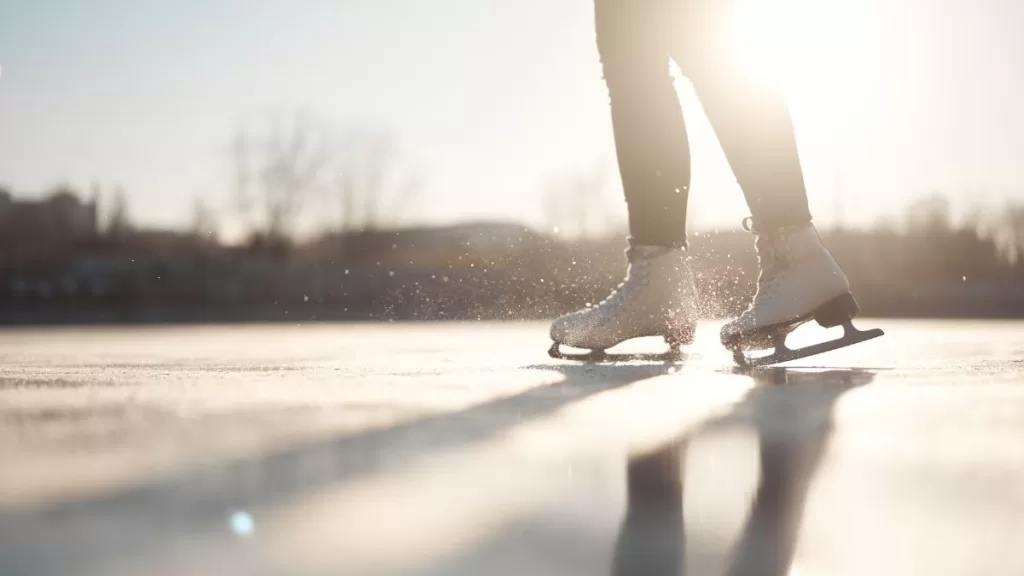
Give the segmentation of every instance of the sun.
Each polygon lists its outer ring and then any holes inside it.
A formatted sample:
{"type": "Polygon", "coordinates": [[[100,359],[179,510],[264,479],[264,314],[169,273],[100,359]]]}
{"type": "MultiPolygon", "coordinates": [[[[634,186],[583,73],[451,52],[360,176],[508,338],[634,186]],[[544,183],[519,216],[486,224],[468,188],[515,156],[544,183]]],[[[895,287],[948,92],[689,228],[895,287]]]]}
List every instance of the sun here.
{"type": "Polygon", "coordinates": [[[856,2],[852,0],[736,0],[737,6],[732,25],[732,46],[737,60],[757,79],[777,85],[788,92],[810,88],[845,78],[858,67],[858,55],[862,53],[868,37],[866,2],[856,2]]]}
{"type": "Polygon", "coordinates": [[[819,193],[826,202],[835,203],[837,186],[852,150],[857,150],[866,143],[864,130],[876,112],[879,87],[872,80],[878,78],[875,70],[886,49],[876,31],[881,0],[735,0],[731,34],[733,57],[755,83],[782,91],[792,115],[809,195],[817,203],[819,193]]]}

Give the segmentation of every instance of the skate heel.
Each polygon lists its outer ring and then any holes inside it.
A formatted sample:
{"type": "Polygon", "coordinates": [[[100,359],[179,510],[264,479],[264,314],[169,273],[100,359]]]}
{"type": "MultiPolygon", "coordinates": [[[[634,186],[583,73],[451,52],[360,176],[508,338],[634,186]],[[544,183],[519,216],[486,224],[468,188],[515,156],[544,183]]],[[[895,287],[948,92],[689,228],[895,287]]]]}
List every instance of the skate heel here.
{"type": "Polygon", "coordinates": [[[860,311],[859,306],[852,294],[848,293],[829,301],[814,311],[814,319],[821,326],[825,328],[830,328],[845,324],[854,318],[860,311]]]}

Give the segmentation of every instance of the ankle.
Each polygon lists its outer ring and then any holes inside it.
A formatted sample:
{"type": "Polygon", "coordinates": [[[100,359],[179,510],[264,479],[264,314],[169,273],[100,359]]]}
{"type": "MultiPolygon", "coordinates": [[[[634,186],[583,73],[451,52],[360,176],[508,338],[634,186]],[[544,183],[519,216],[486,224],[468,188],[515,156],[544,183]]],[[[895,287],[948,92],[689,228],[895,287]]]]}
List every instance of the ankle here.
{"type": "Polygon", "coordinates": [[[688,247],[688,242],[686,238],[676,239],[677,240],[632,235],[626,238],[630,247],[659,248],[674,250],[686,250],[688,247]]]}

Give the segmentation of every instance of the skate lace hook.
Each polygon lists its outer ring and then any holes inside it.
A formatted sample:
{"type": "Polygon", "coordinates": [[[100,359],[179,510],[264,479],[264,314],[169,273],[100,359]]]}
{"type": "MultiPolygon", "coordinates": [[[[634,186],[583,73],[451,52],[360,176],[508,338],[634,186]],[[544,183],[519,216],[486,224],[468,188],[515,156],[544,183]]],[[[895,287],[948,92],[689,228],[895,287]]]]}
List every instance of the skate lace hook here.
{"type": "Polygon", "coordinates": [[[752,233],[756,235],[757,233],[754,223],[753,217],[745,217],[742,221],[742,228],[746,231],[752,233]]]}
{"type": "Polygon", "coordinates": [[[767,289],[777,281],[777,274],[782,264],[782,257],[781,248],[775,244],[775,239],[764,237],[757,228],[756,223],[752,217],[745,217],[742,222],[743,229],[755,236],[755,246],[759,262],[760,273],[758,279],[759,290],[754,300],[762,300],[767,294],[770,298],[771,292],[767,289]]]}
{"type": "MultiPolygon", "coordinates": [[[[630,263],[630,276],[642,283],[646,282],[647,268],[648,263],[647,259],[636,258],[634,253],[627,251],[628,259],[630,263]]],[[[632,283],[628,283],[625,281],[619,283],[613,291],[605,298],[592,308],[597,308],[607,304],[611,304],[616,303],[624,298],[632,283]]]]}

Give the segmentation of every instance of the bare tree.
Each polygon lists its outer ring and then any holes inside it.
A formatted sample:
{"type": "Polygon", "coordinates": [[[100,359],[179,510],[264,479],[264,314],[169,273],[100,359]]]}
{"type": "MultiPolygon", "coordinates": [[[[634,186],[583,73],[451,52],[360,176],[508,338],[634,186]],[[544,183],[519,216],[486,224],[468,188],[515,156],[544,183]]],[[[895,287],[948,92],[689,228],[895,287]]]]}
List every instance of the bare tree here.
{"type": "Polygon", "coordinates": [[[303,112],[296,112],[284,117],[279,115],[271,118],[267,131],[261,134],[238,132],[232,149],[235,174],[235,204],[240,216],[267,238],[277,241],[290,237],[304,202],[319,186],[328,162],[328,149],[311,116],[303,112]]]}
{"type": "Polygon", "coordinates": [[[548,227],[569,238],[587,238],[606,232],[611,223],[610,209],[607,194],[609,180],[607,170],[600,163],[591,169],[555,178],[545,188],[544,203],[548,227]]]}
{"type": "Polygon", "coordinates": [[[1008,260],[1011,264],[1015,264],[1021,260],[1024,253],[1024,206],[1010,203],[1001,208],[998,214],[992,215],[984,225],[978,227],[980,236],[991,238],[999,250],[1002,256],[1008,260]]]}
{"type": "Polygon", "coordinates": [[[418,175],[413,172],[408,161],[393,138],[389,134],[367,130],[351,129],[341,134],[332,188],[340,205],[340,215],[339,222],[341,231],[370,230],[392,222],[418,190],[421,183],[418,175]]]}
{"type": "Polygon", "coordinates": [[[243,129],[239,129],[232,140],[231,157],[233,173],[233,206],[240,226],[250,228],[250,234],[254,226],[252,222],[253,192],[251,184],[251,163],[251,144],[252,136],[243,129]]]}
{"type": "Polygon", "coordinates": [[[127,198],[122,187],[118,185],[114,190],[112,203],[106,226],[106,232],[109,236],[118,238],[123,237],[131,232],[132,226],[130,222],[130,216],[127,198]]]}
{"type": "Polygon", "coordinates": [[[934,192],[912,203],[908,208],[906,219],[906,229],[911,232],[925,235],[946,232],[953,228],[951,214],[950,203],[948,197],[938,192],[934,192]]]}
{"type": "Polygon", "coordinates": [[[215,244],[218,239],[218,235],[217,224],[215,216],[201,197],[197,197],[194,202],[193,208],[192,235],[199,244],[215,244]]]}

